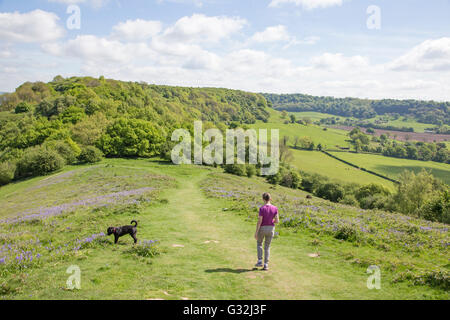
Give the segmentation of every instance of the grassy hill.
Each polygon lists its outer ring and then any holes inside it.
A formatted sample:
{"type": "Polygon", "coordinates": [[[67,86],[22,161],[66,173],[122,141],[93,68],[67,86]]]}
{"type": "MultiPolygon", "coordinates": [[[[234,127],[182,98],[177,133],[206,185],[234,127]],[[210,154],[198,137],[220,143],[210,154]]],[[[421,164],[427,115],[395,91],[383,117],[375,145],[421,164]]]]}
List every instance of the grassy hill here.
{"type": "Polygon", "coordinates": [[[66,167],[63,172],[8,185],[0,189],[0,260],[0,295],[2,299],[306,299],[448,299],[448,260],[446,243],[450,241],[447,225],[428,222],[397,214],[362,210],[317,199],[307,200],[303,191],[270,186],[259,178],[244,178],[223,174],[220,169],[192,166],[176,166],[158,161],[110,159],[94,166],[66,167]],[[255,259],[254,233],[256,214],[262,192],[269,190],[273,195],[275,204],[279,206],[282,220],[272,247],[271,271],[265,272],[252,270],[255,259]],[[128,224],[132,219],[138,220],[139,245],[133,248],[131,237],[121,238],[118,245],[103,234],[107,227],[128,224]],[[81,290],[66,290],[67,268],[75,264],[81,268],[81,290]],[[368,265],[378,265],[381,269],[381,290],[369,290],[366,286],[368,265]]]}
{"type": "Polygon", "coordinates": [[[345,130],[331,129],[314,125],[289,124],[284,123],[286,119],[282,119],[281,112],[271,109],[270,112],[270,116],[268,122],[258,121],[254,124],[248,125],[248,127],[255,129],[279,129],[280,138],[287,135],[290,139],[287,144],[293,146],[295,137],[311,137],[315,144],[321,144],[326,149],[331,149],[339,147],[350,147],[348,134],[345,130]]]}

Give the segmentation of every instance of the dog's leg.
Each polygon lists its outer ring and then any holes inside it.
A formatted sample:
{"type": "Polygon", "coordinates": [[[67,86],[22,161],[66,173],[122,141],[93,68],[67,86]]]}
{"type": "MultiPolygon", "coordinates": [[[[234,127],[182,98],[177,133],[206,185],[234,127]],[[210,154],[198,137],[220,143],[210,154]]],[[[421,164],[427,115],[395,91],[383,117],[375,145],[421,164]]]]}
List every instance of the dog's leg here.
{"type": "Polygon", "coordinates": [[[119,237],[117,235],[113,235],[115,236],[115,244],[119,243],[118,242],[119,237]]]}
{"type": "Polygon", "coordinates": [[[132,234],[131,235],[134,240],[134,244],[138,243],[137,242],[137,240],[136,233],[132,234]]]}

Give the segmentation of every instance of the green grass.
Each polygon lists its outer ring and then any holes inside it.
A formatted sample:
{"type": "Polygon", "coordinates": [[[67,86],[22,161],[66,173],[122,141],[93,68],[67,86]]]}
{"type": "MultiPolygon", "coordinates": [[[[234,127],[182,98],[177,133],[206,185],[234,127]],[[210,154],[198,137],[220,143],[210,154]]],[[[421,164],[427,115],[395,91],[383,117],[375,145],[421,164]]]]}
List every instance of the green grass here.
{"type": "Polygon", "coordinates": [[[348,140],[348,132],[343,130],[328,128],[317,126],[312,124],[307,126],[298,124],[284,124],[285,120],[281,118],[281,112],[271,109],[270,112],[271,114],[269,123],[264,123],[260,120],[255,124],[248,126],[253,129],[279,129],[280,139],[284,136],[290,137],[289,144],[293,145],[295,137],[310,137],[316,145],[321,144],[326,149],[336,149],[336,147],[350,147],[350,144],[348,140]]]}
{"type": "Polygon", "coordinates": [[[349,117],[339,116],[324,113],[316,112],[289,112],[289,114],[291,114],[295,115],[297,119],[308,118],[310,118],[313,122],[328,118],[338,118],[342,121],[348,118],[353,119],[349,117]]]}
{"type": "Polygon", "coordinates": [[[415,160],[391,158],[392,157],[385,157],[380,155],[366,154],[360,154],[344,152],[330,152],[334,155],[340,158],[356,165],[373,171],[384,175],[390,178],[395,179],[405,170],[413,171],[417,173],[424,169],[429,170],[436,177],[444,181],[445,183],[450,184],[450,165],[448,164],[433,162],[427,162],[415,160]]]}
{"type": "MultiPolygon", "coordinates": [[[[331,179],[347,183],[353,183],[364,184],[375,183],[383,185],[392,190],[394,189],[394,184],[389,181],[350,166],[344,163],[330,157],[318,151],[314,151],[292,150],[294,158],[291,164],[306,172],[320,174],[328,177],[331,179]]],[[[337,153],[338,156],[345,153],[337,153]]]]}
{"type": "MultiPolygon", "coordinates": [[[[140,201],[132,204],[119,199],[118,203],[97,207],[81,207],[44,220],[37,219],[14,224],[0,223],[0,245],[10,244],[27,249],[43,250],[43,257],[30,263],[29,267],[12,271],[0,266],[0,297],[6,299],[281,299],[448,299],[448,294],[439,289],[404,282],[394,283],[395,269],[383,269],[382,290],[368,290],[366,286],[366,265],[357,261],[388,259],[403,259],[401,263],[428,266],[425,253],[415,257],[395,251],[387,253],[371,247],[359,246],[307,229],[301,232],[285,227],[278,228],[280,235],[275,239],[272,250],[271,271],[265,272],[252,270],[256,250],[253,236],[257,211],[249,211],[244,200],[210,196],[200,189],[214,186],[256,193],[272,188],[260,178],[248,179],[222,174],[220,169],[192,166],[176,166],[155,161],[114,159],[92,167],[86,166],[52,176],[25,181],[0,189],[0,205],[9,207],[0,212],[1,218],[12,217],[25,210],[42,206],[59,205],[79,199],[146,187],[153,187],[148,193],[124,199],[140,201]],[[56,247],[105,231],[107,227],[128,224],[132,219],[139,220],[138,235],[139,240],[158,240],[157,256],[145,257],[129,251],[133,241],[128,237],[121,238],[118,245],[112,245],[112,238],[101,237],[88,244],[75,253],[69,250],[61,254],[56,247]],[[66,290],[67,267],[77,264],[81,270],[81,290],[66,290]],[[30,246],[29,241],[38,239],[46,246],[52,245],[56,248],[49,253],[39,246],[30,246]],[[307,254],[320,251],[320,258],[310,258],[307,254]]],[[[284,203],[283,197],[305,198],[306,193],[283,188],[272,189],[278,203],[284,203]]],[[[360,214],[355,208],[341,207],[342,215],[360,214]]],[[[327,208],[331,204],[314,198],[313,203],[327,208]]],[[[443,260],[434,255],[434,263],[443,260]]]]}
{"type": "MultiPolygon", "coordinates": [[[[413,128],[415,132],[419,133],[423,133],[426,129],[438,127],[436,126],[437,125],[420,123],[413,119],[409,118],[401,117],[397,119],[390,117],[387,123],[383,123],[380,125],[388,126],[392,126],[400,128],[402,127],[413,128]]],[[[367,120],[367,121],[371,123],[375,123],[375,121],[380,120],[386,118],[383,116],[377,116],[377,117],[367,120]]]]}

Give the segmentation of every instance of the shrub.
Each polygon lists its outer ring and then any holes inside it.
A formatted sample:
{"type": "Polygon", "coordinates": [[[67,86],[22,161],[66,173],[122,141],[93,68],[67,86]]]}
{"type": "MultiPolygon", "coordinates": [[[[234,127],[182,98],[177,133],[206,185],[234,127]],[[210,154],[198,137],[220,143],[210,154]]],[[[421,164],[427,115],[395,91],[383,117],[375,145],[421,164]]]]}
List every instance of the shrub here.
{"type": "Polygon", "coordinates": [[[344,189],[339,185],[335,183],[325,183],[327,184],[320,185],[316,191],[316,196],[335,202],[339,202],[340,200],[344,198],[344,189]]]}
{"type": "Polygon", "coordinates": [[[21,159],[17,163],[16,177],[19,178],[30,177],[48,174],[57,170],[61,169],[64,165],[64,160],[56,151],[48,149],[44,147],[36,147],[27,149],[21,159]]]}
{"type": "Polygon", "coordinates": [[[390,195],[390,193],[388,189],[387,189],[383,186],[373,183],[368,185],[361,187],[356,191],[355,196],[358,201],[360,201],[365,198],[372,196],[378,195],[382,195],[386,196],[390,195]]]}
{"type": "Polygon", "coordinates": [[[438,196],[431,200],[422,207],[419,215],[420,217],[430,221],[435,221],[450,224],[450,195],[448,191],[447,191],[438,196]]]}
{"type": "Polygon", "coordinates": [[[74,164],[77,160],[77,158],[80,154],[80,150],[78,146],[70,139],[71,143],[64,141],[58,140],[60,141],[48,141],[44,143],[44,147],[48,148],[48,149],[56,151],[65,161],[68,164],[74,164]]]}
{"type": "Polygon", "coordinates": [[[20,102],[15,108],[15,112],[16,114],[29,112],[30,111],[33,109],[32,105],[26,102],[20,102]]]}
{"type": "Polygon", "coordinates": [[[368,196],[359,200],[359,204],[362,209],[384,209],[389,200],[387,196],[384,196],[380,194],[376,194],[369,196],[368,196]]]}
{"type": "Polygon", "coordinates": [[[306,191],[312,193],[323,183],[327,182],[328,178],[321,176],[317,174],[312,174],[304,172],[301,172],[302,177],[301,188],[306,191]]]}
{"type": "Polygon", "coordinates": [[[0,163],[0,186],[5,185],[11,182],[14,178],[16,168],[15,164],[14,164],[10,162],[4,162],[0,163]]]}
{"type": "Polygon", "coordinates": [[[346,194],[342,200],[339,202],[343,204],[357,207],[359,204],[358,200],[356,199],[354,195],[350,194],[346,194]]]}
{"type": "Polygon", "coordinates": [[[249,178],[250,178],[256,175],[257,174],[257,170],[255,165],[247,165],[246,168],[246,173],[249,178]]]}
{"type": "Polygon", "coordinates": [[[83,148],[77,160],[81,163],[94,163],[99,162],[101,161],[103,157],[103,153],[97,148],[92,146],[88,146],[84,148],[83,148]]]}
{"type": "Polygon", "coordinates": [[[296,189],[298,189],[300,187],[301,183],[301,177],[298,173],[293,170],[289,170],[283,173],[281,178],[280,185],[291,188],[296,189]]]}
{"type": "Polygon", "coordinates": [[[146,258],[153,257],[160,254],[161,253],[157,246],[157,241],[151,240],[145,240],[134,246],[127,251],[128,252],[136,255],[142,257],[146,258]]]}
{"type": "Polygon", "coordinates": [[[247,175],[246,168],[247,170],[246,165],[236,164],[226,164],[224,168],[225,172],[228,173],[240,176],[245,176],[247,175]]]}
{"type": "Polygon", "coordinates": [[[334,235],[335,238],[337,239],[349,241],[355,241],[357,237],[357,233],[355,229],[349,226],[344,226],[346,225],[338,227],[334,235]]]}

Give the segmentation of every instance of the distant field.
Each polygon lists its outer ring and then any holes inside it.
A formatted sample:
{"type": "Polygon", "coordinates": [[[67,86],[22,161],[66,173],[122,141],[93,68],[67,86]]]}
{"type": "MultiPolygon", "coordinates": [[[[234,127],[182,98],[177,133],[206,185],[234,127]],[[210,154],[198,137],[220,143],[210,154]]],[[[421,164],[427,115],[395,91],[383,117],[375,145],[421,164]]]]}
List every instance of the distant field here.
{"type": "MultiPolygon", "coordinates": [[[[425,130],[429,128],[435,128],[436,126],[437,125],[420,123],[412,119],[408,118],[400,117],[400,118],[396,120],[393,118],[389,119],[389,121],[380,125],[382,125],[400,127],[398,128],[405,127],[412,127],[416,133],[424,133],[425,130]]],[[[380,120],[384,117],[378,116],[376,117],[367,121],[374,124],[377,120],[380,120]]]]}
{"type": "Polygon", "coordinates": [[[284,136],[290,137],[289,144],[292,145],[295,137],[310,137],[316,145],[320,143],[325,148],[350,147],[350,143],[348,141],[348,134],[346,131],[337,129],[329,128],[324,132],[324,127],[313,125],[308,126],[297,124],[284,124],[284,119],[281,119],[281,113],[272,109],[269,123],[264,123],[260,120],[255,124],[249,126],[250,128],[257,129],[280,129],[280,138],[284,136]]]}
{"type": "Polygon", "coordinates": [[[401,159],[386,157],[379,155],[363,154],[359,154],[343,152],[330,152],[334,155],[344,160],[359,166],[384,175],[395,180],[404,170],[408,170],[416,172],[420,172],[424,168],[431,171],[433,175],[442,180],[446,183],[450,185],[450,165],[442,163],[431,162],[427,162],[415,160],[401,159]]]}
{"type": "Polygon", "coordinates": [[[322,119],[331,118],[339,118],[342,120],[347,119],[347,117],[339,116],[334,115],[330,114],[315,112],[289,112],[289,114],[292,114],[296,116],[298,120],[299,119],[304,118],[309,118],[313,120],[314,121],[318,121],[322,119]]]}
{"type": "MultiPolygon", "coordinates": [[[[392,190],[394,189],[394,184],[389,181],[352,167],[330,157],[318,151],[310,151],[292,150],[294,154],[294,160],[291,164],[306,172],[315,173],[327,176],[331,179],[349,183],[356,183],[363,184],[374,183],[381,184],[392,190]]],[[[343,154],[348,154],[346,153],[337,153],[338,155],[343,154]]]]}
{"type": "MultiPolygon", "coordinates": [[[[404,132],[388,130],[374,129],[376,136],[380,136],[383,134],[388,135],[392,139],[400,141],[408,141],[429,142],[446,142],[450,141],[450,135],[440,134],[427,133],[409,132],[404,132]]],[[[337,129],[351,131],[355,127],[347,126],[333,126],[334,129],[337,129]]],[[[364,127],[363,130],[367,130],[364,127]]]]}

